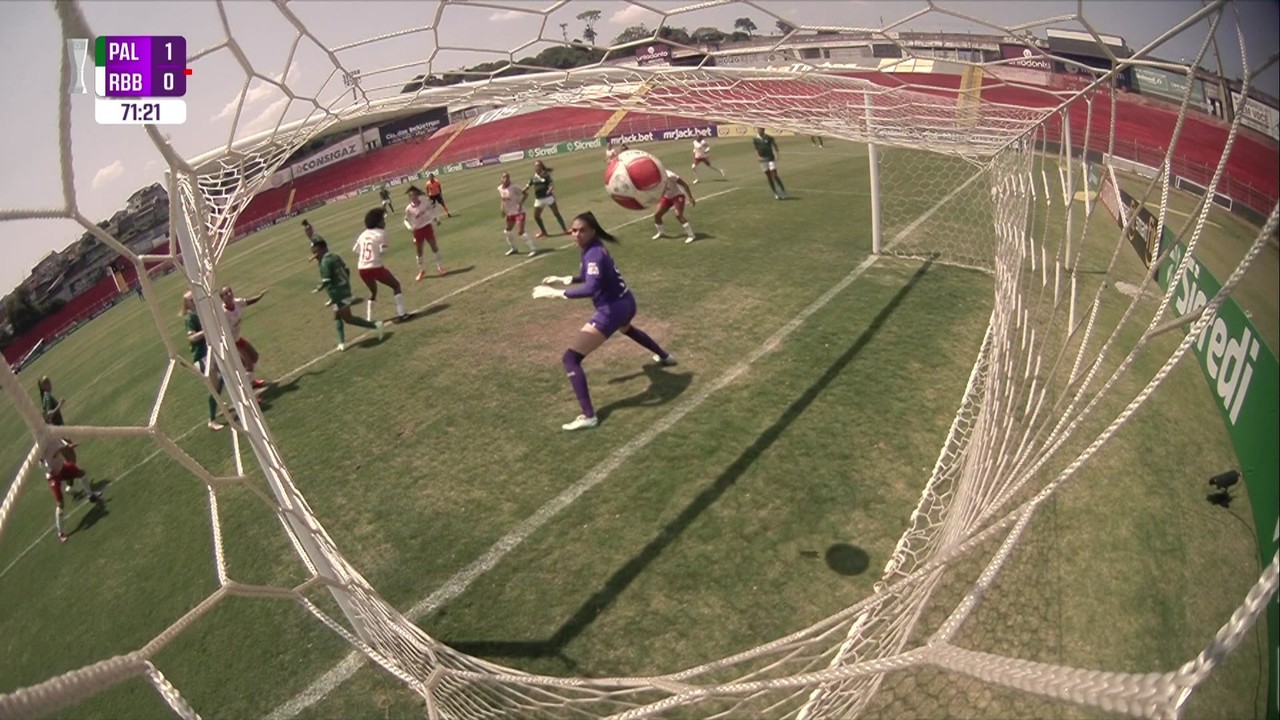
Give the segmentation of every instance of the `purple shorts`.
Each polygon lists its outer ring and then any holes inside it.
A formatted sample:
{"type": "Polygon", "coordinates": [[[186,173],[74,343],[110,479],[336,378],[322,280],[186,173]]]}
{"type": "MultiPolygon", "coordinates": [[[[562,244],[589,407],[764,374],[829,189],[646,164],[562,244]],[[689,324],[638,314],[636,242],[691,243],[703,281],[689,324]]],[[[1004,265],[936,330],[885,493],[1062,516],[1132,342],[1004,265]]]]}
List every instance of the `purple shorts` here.
{"type": "Polygon", "coordinates": [[[623,297],[603,305],[597,306],[595,312],[588,323],[607,338],[614,334],[618,329],[631,323],[637,311],[637,305],[633,294],[628,292],[623,297]]]}

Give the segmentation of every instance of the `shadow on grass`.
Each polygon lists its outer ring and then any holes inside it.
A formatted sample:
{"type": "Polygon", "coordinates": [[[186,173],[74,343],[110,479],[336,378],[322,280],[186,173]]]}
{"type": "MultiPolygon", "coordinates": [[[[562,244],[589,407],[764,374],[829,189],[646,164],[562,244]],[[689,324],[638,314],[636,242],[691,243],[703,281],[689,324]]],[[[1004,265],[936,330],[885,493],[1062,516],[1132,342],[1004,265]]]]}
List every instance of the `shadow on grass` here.
{"type": "Polygon", "coordinates": [[[694,376],[692,372],[676,373],[668,372],[666,368],[654,363],[644,367],[641,372],[610,379],[608,384],[618,384],[644,376],[649,378],[649,385],[643,391],[616,401],[597,409],[597,415],[603,423],[613,411],[624,408],[647,407],[661,405],[671,401],[688,389],[694,376]]]}
{"type": "MultiPolygon", "coordinates": [[[[705,488],[674,518],[667,523],[641,550],[619,569],[548,639],[528,641],[445,641],[450,646],[467,653],[483,657],[531,658],[564,657],[564,649],[590,626],[647,568],[739,479],[783,434],[808,408],[870,342],[931,267],[933,261],[927,259],[854,341],[804,393],[790,404],[775,421],[718,476],[713,483],[705,488]]],[[[826,561],[833,571],[843,574],[860,574],[870,564],[865,552],[853,545],[837,544],[826,550],[826,561]]]]}
{"type": "Polygon", "coordinates": [[[449,303],[439,303],[414,314],[410,320],[414,320],[426,317],[445,311],[451,307],[449,303]]]}
{"type": "MultiPolygon", "coordinates": [[[[109,514],[106,504],[106,500],[102,499],[97,502],[92,503],[88,511],[80,520],[76,527],[68,534],[73,535],[90,529],[109,514]]],[[[95,491],[101,492],[97,488],[95,484],[95,491]]],[[[109,483],[103,483],[104,486],[109,483]]]]}
{"type": "Polygon", "coordinates": [[[323,374],[325,369],[310,370],[295,377],[290,381],[283,383],[275,382],[268,384],[262,392],[258,394],[259,403],[261,408],[264,412],[270,409],[276,400],[295,392],[299,389],[299,385],[303,379],[323,374]]]}
{"type": "Polygon", "coordinates": [[[461,268],[453,269],[449,269],[442,275],[438,275],[433,276],[428,273],[427,278],[434,278],[438,279],[458,275],[469,273],[475,269],[474,265],[461,268]]]}

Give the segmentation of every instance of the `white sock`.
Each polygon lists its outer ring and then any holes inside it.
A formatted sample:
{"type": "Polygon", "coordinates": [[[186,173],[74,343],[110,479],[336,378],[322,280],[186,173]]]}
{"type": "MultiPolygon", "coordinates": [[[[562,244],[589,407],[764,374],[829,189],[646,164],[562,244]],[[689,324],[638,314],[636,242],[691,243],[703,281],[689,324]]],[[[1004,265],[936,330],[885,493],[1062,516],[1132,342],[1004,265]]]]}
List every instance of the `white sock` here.
{"type": "Polygon", "coordinates": [[[395,294],[394,298],[397,314],[397,316],[401,316],[405,315],[405,309],[403,295],[401,294],[395,294]]]}
{"type": "Polygon", "coordinates": [[[437,268],[442,268],[442,258],[440,253],[437,251],[433,253],[434,258],[437,268]]]}
{"type": "Polygon", "coordinates": [[[655,223],[655,229],[657,234],[662,234],[664,233],[664,229],[663,225],[659,223],[655,223]]]}
{"type": "Polygon", "coordinates": [[[520,237],[528,247],[531,252],[536,252],[537,249],[531,237],[530,237],[527,232],[520,237]]]}
{"type": "Polygon", "coordinates": [[[366,300],[366,320],[371,321],[373,316],[374,300],[366,300]]]}
{"type": "Polygon", "coordinates": [[[418,255],[416,258],[417,265],[420,271],[425,269],[422,256],[418,255]]]}
{"type": "Polygon", "coordinates": [[[717,172],[723,177],[725,176],[725,174],[723,170],[718,168],[716,168],[717,172]]]}
{"type": "Polygon", "coordinates": [[[62,511],[61,507],[55,505],[55,528],[58,535],[63,535],[62,511]]]}
{"type": "Polygon", "coordinates": [[[690,223],[687,222],[681,225],[689,238],[694,238],[695,234],[692,228],[690,223]]]}
{"type": "Polygon", "coordinates": [[[512,231],[504,231],[504,238],[510,250],[516,250],[515,246],[512,239],[512,231]]]}

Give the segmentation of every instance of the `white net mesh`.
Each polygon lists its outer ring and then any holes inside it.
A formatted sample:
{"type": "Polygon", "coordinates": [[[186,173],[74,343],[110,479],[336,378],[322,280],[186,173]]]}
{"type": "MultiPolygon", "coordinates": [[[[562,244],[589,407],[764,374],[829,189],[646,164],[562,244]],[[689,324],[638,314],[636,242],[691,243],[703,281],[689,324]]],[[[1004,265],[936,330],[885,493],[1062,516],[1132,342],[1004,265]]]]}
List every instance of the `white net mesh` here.
{"type": "MultiPolygon", "coordinates": [[[[229,401],[218,399],[235,428],[237,474],[217,478],[156,427],[156,415],[174,369],[200,374],[169,339],[141,258],[80,214],[72,179],[71,115],[65,92],[58,109],[64,206],[49,210],[0,210],[0,221],[70,217],[135,265],[170,361],[148,426],[50,428],[6,366],[0,384],[25,421],[34,445],[0,509],[1,536],[15,497],[35,472],[38,449],[64,438],[147,437],[207,485],[219,589],[146,646],[0,697],[0,716],[33,717],[58,711],[133,677],[147,680],[180,718],[198,715],[152,663],[156,653],[228,597],[288,598],[422,697],[430,717],[840,717],[917,714],[893,689],[937,670],[944,677],[971,676],[991,685],[1142,717],[1177,717],[1193,691],[1245,637],[1276,590],[1278,563],[1273,559],[1231,619],[1200,653],[1170,672],[1132,673],[1073,668],[975,649],[965,643],[968,623],[1042,508],[1134,416],[1188,350],[1277,230],[1275,207],[1251,248],[1201,312],[1175,319],[1169,305],[1207,220],[1208,205],[1200,205],[1169,291],[1159,294],[1148,275],[1132,301],[1118,313],[1103,308],[1104,287],[1124,277],[1125,233],[1094,233],[1089,222],[1102,204],[1089,192],[1085,161],[1067,148],[1112,148],[1116,139],[1114,73],[1076,91],[1039,93],[1037,103],[1019,104],[982,94],[983,63],[970,63],[958,89],[891,83],[793,58],[785,70],[611,65],[648,39],[611,49],[600,63],[552,73],[519,64],[516,50],[503,53],[508,63],[465,83],[404,89],[408,77],[440,75],[436,54],[450,49],[447,31],[471,10],[443,2],[429,24],[325,50],[330,64],[324,84],[309,97],[247,60],[219,7],[226,38],[190,60],[229,53],[246,73],[227,143],[198,159],[184,160],[156,127],[146,129],[168,168],[173,230],[170,256],[184,272],[215,363],[225,369],[229,401]],[[463,104],[628,108],[877,144],[884,252],[981,269],[993,277],[992,315],[953,425],[875,594],[810,627],[728,658],[661,676],[608,678],[545,677],[519,672],[458,652],[432,638],[384,600],[345,558],[300,493],[257,406],[216,297],[217,269],[242,211],[292,153],[320,135],[402,115],[412,109],[463,104]],[[230,488],[247,488],[277,516],[309,578],[294,588],[239,583],[227,570],[219,519],[219,494],[230,488]],[[291,99],[294,108],[261,133],[241,130],[238,121],[252,82],[266,83],[291,99]],[[407,40],[431,46],[423,60],[421,46],[404,63],[358,74],[353,95],[339,80],[356,77],[342,57],[363,47],[407,40]],[[240,443],[246,443],[267,482],[264,489],[240,465],[240,443]],[[1096,278],[1078,274],[1085,255],[1105,268],[1096,278]],[[331,617],[318,591],[330,592],[343,616],[331,617]],[[1163,330],[1185,326],[1190,332],[1171,343],[1163,330]],[[540,70],[532,75],[505,75],[513,68],[540,70]]],[[[1080,15],[1009,28],[930,6],[905,20],[935,13],[972,22],[1009,37],[1059,21],[1090,27],[1080,15]]],[[[826,28],[795,24],[796,31],[856,31],[905,51],[904,63],[915,59],[893,28],[826,28]]],[[[528,14],[546,45],[558,6],[546,11],[491,3],[484,11],[528,14]]],[[[57,5],[64,38],[95,37],[75,3],[57,5]]],[[[1179,26],[1209,35],[1202,26],[1237,21],[1217,2],[1197,11],[1179,26]]],[[[289,4],[274,6],[292,33],[288,67],[301,41],[318,42],[289,4]]],[[[1218,187],[1240,124],[1236,116],[1209,187],[1218,187]]],[[[1159,188],[1161,224],[1169,204],[1169,175],[1165,171],[1147,189],[1159,188]]],[[[661,28],[702,7],[651,13],[661,28]]],[[[1165,159],[1171,163],[1190,101],[1187,95],[1165,159]]],[[[984,69],[998,80],[1009,63],[995,62],[984,69]]],[[[1148,47],[1128,62],[1150,63],[1148,47]]],[[[773,19],[773,8],[749,7],[773,19]]]]}

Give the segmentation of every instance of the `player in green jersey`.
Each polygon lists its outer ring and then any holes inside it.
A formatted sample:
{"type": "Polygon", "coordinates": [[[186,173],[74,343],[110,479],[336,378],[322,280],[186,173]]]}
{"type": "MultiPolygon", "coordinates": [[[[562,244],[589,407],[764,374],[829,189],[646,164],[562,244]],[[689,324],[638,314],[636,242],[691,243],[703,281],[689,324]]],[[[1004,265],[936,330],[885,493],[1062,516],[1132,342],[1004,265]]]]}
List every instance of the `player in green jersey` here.
{"type": "MultiPolygon", "coordinates": [[[[40,392],[42,413],[44,419],[49,425],[60,426],[65,425],[62,413],[62,408],[65,401],[57,399],[53,394],[52,380],[47,376],[42,376],[38,382],[38,388],[40,392]]],[[[72,463],[76,463],[76,456],[74,450],[76,444],[67,442],[63,454],[72,463]]]]}
{"type": "MultiPolygon", "coordinates": [[[[184,324],[191,351],[192,361],[200,372],[208,378],[219,395],[223,389],[223,380],[214,358],[210,356],[202,325],[196,311],[192,293],[188,291],[183,295],[180,316],[184,318],[184,324]]],[[[217,421],[218,405],[214,394],[208,397],[209,419],[207,425],[211,431],[221,430],[225,426],[217,421]]]]}
{"type": "Polygon", "coordinates": [[[764,128],[757,128],[757,134],[753,137],[752,142],[763,170],[776,199],[780,200],[786,198],[786,191],[780,178],[777,173],[778,146],[774,138],[766,132],[764,128]]]}
{"type": "Polygon", "coordinates": [[[311,242],[313,257],[319,262],[321,282],[312,292],[325,290],[328,296],[327,304],[333,307],[335,326],[339,341],[338,350],[345,351],[345,323],[376,330],[380,340],[383,336],[383,321],[372,322],[352,316],[351,307],[356,300],[352,294],[349,280],[350,273],[341,257],[329,251],[327,243],[316,235],[311,242]]]}
{"type": "Polygon", "coordinates": [[[549,207],[561,227],[562,234],[568,235],[567,226],[558,208],[554,194],[554,182],[551,177],[552,170],[541,161],[535,161],[534,166],[534,173],[524,189],[526,191],[532,188],[534,196],[534,219],[540,230],[535,237],[545,237],[547,233],[542,217],[543,208],[549,207]]]}

